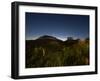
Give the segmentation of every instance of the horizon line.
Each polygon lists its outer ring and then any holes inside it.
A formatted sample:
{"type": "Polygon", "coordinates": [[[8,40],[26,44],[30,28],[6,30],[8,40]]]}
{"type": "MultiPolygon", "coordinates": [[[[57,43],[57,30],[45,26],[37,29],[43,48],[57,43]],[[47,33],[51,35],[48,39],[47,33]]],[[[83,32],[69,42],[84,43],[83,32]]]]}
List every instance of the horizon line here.
{"type": "MultiPolygon", "coordinates": [[[[72,38],[72,40],[77,40],[77,39],[81,40],[85,40],[85,39],[90,37],[81,38],[69,36],[65,38],[58,37],[49,35],[46,36],[48,36],[54,37],[60,40],[65,41],[69,39],[67,38],[72,38]]],[[[38,37],[33,38],[35,37],[28,39],[24,39],[27,40],[36,40],[40,38],[41,37],[46,35],[43,35],[38,37]]]]}

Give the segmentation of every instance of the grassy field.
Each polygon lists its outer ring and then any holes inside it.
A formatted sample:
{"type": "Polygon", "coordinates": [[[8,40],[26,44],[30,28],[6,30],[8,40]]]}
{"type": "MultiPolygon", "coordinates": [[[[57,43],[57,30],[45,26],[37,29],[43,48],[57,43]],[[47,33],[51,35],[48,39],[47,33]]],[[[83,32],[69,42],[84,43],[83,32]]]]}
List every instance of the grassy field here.
{"type": "Polygon", "coordinates": [[[43,67],[52,67],[67,66],[74,66],[85,65],[89,65],[89,40],[83,40],[85,41],[77,40],[71,40],[63,42],[45,40],[45,42],[40,40],[39,42],[32,40],[26,40],[26,68],[30,68],[43,67]]]}

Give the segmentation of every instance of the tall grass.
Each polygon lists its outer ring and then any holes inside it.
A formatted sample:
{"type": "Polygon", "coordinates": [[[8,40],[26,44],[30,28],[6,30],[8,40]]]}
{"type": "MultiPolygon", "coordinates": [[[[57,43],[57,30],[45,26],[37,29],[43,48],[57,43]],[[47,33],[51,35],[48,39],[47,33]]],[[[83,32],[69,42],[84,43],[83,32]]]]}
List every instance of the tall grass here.
{"type": "Polygon", "coordinates": [[[49,43],[45,46],[34,46],[26,49],[26,68],[42,67],[49,67],[64,66],[72,66],[85,65],[89,65],[89,42],[85,41],[80,41],[71,45],[69,44],[68,46],[68,43],[64,43],[63,45],[61,44],[56,44],[52,43],[54,44],[49,43]]]}

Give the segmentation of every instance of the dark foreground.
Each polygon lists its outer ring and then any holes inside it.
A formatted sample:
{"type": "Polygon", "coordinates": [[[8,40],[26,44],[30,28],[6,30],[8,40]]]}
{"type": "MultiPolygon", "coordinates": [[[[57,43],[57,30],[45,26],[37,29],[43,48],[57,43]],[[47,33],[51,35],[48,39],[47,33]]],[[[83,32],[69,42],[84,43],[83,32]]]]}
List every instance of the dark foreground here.
{"type": "Polygon", "coordinates": [[[58,39],[54,38],[40,38],[36,40],[26,40],[26,68],[30,68],[43,67],[51,67],[66,66],[74,66],[85,65],[89,65],[89,40],[83,40],[85,41],[77,40],[70,40],[64,41],[64,42],[58,39]]]}

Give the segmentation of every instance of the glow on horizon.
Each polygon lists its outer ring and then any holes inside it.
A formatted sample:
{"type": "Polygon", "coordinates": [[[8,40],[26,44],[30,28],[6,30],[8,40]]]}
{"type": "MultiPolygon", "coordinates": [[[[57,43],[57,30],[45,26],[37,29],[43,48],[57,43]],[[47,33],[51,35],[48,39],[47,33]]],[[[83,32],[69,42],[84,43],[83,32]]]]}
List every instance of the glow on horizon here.
{"type": "MultiPolygon", "coordinates": [[[[41,36],[36,36],[38,37],[35,36],[33,37],[28,37],[30,38],[25,40],[35,40],[39,38],[41,36]]],[[[67,40],[67,36],[66,38],[59,37],[55,37],[58,39],[62,40],[63,41],[67,40]]],[[[53,35],[53,37],[54,37],[54,36],[53,35]]]]}
{"type": "MultiPolygon", "coordinates": [[[[67,37],[72,37],[75,41],[77,39],[84,40],[86,38],[81,38],[69,36],[59,36],[51,35],[47,35],[50,36],[55,37],[60,40],[65,41],[69,38],[67,37]]],[[[38,35],[40,36],[36,36],[30,37],[27,39],[25,40],[35,40],[42,36],[45,36],[43,35],[38,35]]]]}

